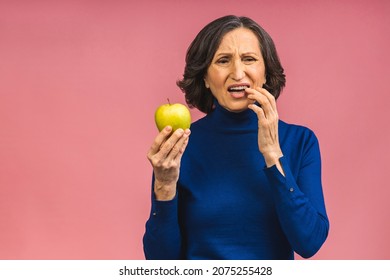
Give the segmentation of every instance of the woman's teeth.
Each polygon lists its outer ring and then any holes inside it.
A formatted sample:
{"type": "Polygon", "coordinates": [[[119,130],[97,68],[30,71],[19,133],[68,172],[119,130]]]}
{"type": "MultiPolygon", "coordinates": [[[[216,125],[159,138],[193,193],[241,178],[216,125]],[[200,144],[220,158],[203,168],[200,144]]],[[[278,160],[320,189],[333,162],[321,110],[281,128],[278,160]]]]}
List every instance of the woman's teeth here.
{"type": "Polygon", "coordinates": [[[228,88],[228,91],[231,92],[239,92],[243,91],[247,88],[249,87],[247,86],[239,86],[235,87],[232,87],[228,88]]]}

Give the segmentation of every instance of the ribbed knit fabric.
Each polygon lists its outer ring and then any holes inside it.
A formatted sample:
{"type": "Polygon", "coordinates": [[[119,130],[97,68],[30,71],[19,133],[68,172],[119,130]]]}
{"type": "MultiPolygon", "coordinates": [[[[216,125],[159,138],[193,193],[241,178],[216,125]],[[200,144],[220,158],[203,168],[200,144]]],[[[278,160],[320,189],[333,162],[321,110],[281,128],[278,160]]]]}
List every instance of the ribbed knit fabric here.
{"type": "Polygon", "coordinates": [[[305,258],[313,256],[319,249],[327,238],[329,227],[324,201],[321,180],[321,161],[318,141],[314,133],[308,128],[279,121],[279,141],[284,155],[280,160],[286,176],[282,175],[275,166],[266,169],[264,159],[258,148],[258,124],[256,114],[249,109],[240,113],[232,113],[217,104],[215,110],[192,124],[190,140],[182,159],[176,197],[170,201],[156,201],[152,191],[151,213],[146,225],[144,240],[145,259],[294,259],[294,251],[305,258]]]}

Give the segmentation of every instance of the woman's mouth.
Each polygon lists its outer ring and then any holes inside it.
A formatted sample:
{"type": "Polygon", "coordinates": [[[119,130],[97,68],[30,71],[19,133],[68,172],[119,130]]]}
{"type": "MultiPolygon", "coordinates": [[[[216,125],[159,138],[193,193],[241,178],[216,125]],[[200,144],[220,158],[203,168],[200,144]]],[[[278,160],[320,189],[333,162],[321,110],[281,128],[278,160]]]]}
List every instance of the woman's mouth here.
{"type": "Polygon", "coordinates": [[[232,85],[228,87],[228,91],[231,95],[232,97],[237,99],[245,97],[246,94],[245,89],[250,87],[250,85],[248,84],[235,84],[237,85],[232,85]]]}

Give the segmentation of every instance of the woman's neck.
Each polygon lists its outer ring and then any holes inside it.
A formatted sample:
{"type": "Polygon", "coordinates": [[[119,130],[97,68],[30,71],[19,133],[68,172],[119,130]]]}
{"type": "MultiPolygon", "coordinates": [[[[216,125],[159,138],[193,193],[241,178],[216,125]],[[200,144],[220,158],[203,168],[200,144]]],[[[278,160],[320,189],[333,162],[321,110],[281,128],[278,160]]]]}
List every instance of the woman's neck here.
{"type": "Polygon", "coordinates": [[[213,125],[213,129],[225,131],[238,131],[257,130],[257,116],[252,110],[248,109],[238,112],[234,112],[230,111],[223,107],[216,101],[214,103],[214,108],[212,112],[208,114],[208,117],[211,121],[213,125]]]}

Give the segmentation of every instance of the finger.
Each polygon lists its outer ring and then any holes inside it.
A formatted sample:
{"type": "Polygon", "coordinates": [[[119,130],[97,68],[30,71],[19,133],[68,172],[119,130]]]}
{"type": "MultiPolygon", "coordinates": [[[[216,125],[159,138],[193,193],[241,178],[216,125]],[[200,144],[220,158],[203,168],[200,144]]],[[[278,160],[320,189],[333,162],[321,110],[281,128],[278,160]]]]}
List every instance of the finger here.
{"type": "Polygon", "coordinates": [[[254,100],[255,100],[260,104],[265,116],[268,117],[277,116],[277,112],[275,100],[272,95],[266,89],[260,88],[259,87],[255,89],[247,89],[248,94],[249,92],[248,98],[254,100]]]}
{"type": "Polygon", "coordinates": [[[177,143],[183,136],[184,134],[184,130],[180,128],[179,128],[161,145],[160,150],[158,153],[161,158],[167,158],[170,153],[177,143]]]}
{"type": "Polygon", "coordinates": [[[248,94],[248,98],[258,102],[258,103],[262,105],[268,102],[268,98],[257,89],[249,88],[247,88],[246,91],[248,94]]]}
{"type": "Polygon", "coordinates": [[[189,141],[189,137],[187,137],[184,142],[180,151],[176,158],[176,159],[181,160],[182,155],[183,155],[185,150],[187,146],[189,141]]]}
{"type": "Polygon", "coordinates": [[[262,121],[260,120],[265,119],[265,114],[263,109],[259,106],[255,104],[250,104],[249,106],[248,104],[248,108],[254,111],[258,117],[259,121],[262,121]]]}
{"type": "Polygon", "coordinates": [[[262,88],[253,89],[249,89],[249,88],[245,90],[249,93],[248,98],[258,102],[264,111],[265,115],[268,116],[271,114],[273,114],[273,112],[275,109],[271,102],[265,93],[260,89],[262,88]]]}
{"type": "Polygon", "coordinates": [[[261,93],[265,95],[269,101],[273,108],[276,108],[276,100],[274,96],[267,90],[265,88],[257,87],[256,89],[261,93]]]}
{"type": "Polygon", "coordinates": [[[166,126],[156,137],[148,153],[148,156],[149,158],[159,152],[160,148],[164,142],[168,139],[169,135],[171,134],[172,128],[171,126],[166,126]]]}
{"type": "Polygon", "coordinates": [[[178,161],[180,161],[182,155],[188,143],[190,132],[189,128],[184,131],[184,133],[181,138],[177,141],[170,151],[167,157],[167,160],[178,161]]]}
{"type": "Polygon", "coordinates": [[[187,129],[185,133],[188,135],[184,141],[184,142],[181,148],[179,153],[178,154],[175,159],[180,161],[182,156],[183,155],[186,148],[188,144],[189,140],[189,137],[191,132],[188,128],[188,132],[187,129]]]}

